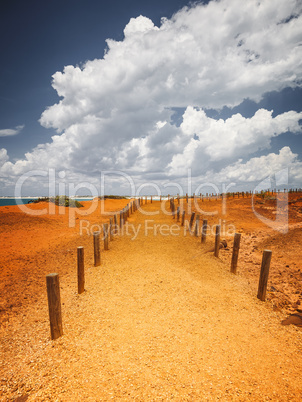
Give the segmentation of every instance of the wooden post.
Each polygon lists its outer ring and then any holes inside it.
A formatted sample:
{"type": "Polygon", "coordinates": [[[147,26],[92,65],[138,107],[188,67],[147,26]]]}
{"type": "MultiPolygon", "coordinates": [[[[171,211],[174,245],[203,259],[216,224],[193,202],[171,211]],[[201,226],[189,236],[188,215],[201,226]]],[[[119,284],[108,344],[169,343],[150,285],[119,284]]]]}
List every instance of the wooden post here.
{"type": "Polygon", "coordinates": [[[191,215],[189,226],[189,229],[192,230],[192,227],[195,215],[195,213],[194,211],[191,215]]]}
{"type": "Polygon", "coordinates": [[[117,216],[115,213],[114,218],[114,233],[115,235],[118,230],[117,225],[117,216]]]}
{"type": "Polygon", "coordinates": [[[99,266],[101,262],[100,251],[100,232],[94,232],[93,234],[94,252],[94,266],[99,266]]]}
{"type": "Polygon", "coordinates": [[[106,223],[103,225],[104,241],[104,250],[109,250],[108,232],[108,223],[106,223]]]}
{"type": "Polygon", "coordinates": [[[110,240],[111,241],[113,241],[113,237],[114,239],[113,234],[114,234],[113,231],[113,218],[110,218],[109,230],[110,240]]]}
{"type": "Polygon", "coordinates": [[[185,211],[182,212],[182,217],[181,226],[184,226],[185,216],[185,211]]]}
{"type": "Polygon", "coordinates": [[[186,201],[188,204],[188,194],[186,192],[186,201]]]}
{"type": "Polygon", "coordinates": [[[84,247],[80,246],[82,247],[77,247],[77,265],[78,285],[78,294],[80,294],[84,292],[85,279],[84,272],[84,247]]]}
{"type": "Polygon", "coordinates": [[[57,273],[53,273],[46,276],[48,303],[49,315],[50,325],[51,339],[54,340],[58,338],[63,335],[62,319],[61,308],[60,291],[59,280],[59,276],[57,273]]]}
{"type": "Polygon", "coordinates": [[[198,237],[199,235],[199,219],[200,219],[199,215],[196,216],[195,227],[195,236],[198,237]]]}
{"type": "Polygon", "coordinates": [[[239,233],[235,233],[234,237],[233,250],[231,264],[231,273],[236,274],[237,270],[238,255],[239,255],[240,244],[241,234],[239,233]]]}
{"type": "Polygon", "coordinates": [[[151,197],[151,204],[153,202],[152,195],[151,197]]]}
{"type": "Polygon", "coordinates": [[[175,219],[175,206],[174,201],[172,201],[171,206],[172,214],[172,218],[175,219]]]}
{"type": "Polygon", "coordinates": [[[207,230],[207,220],[205,219],[203,220],[202,229],[201,242],[204,243],[206,242],[207,230]]]}
{"type": "Polygon", "coordinates": [[[179,222],[180,218],[180,208],[178,205],[177,210],[177,222],[179,222]]]}
{"type": "Polygon", "coordinates": [[[123,213],[124,212],[120,211],[120,228],[122,228],[123,224],[123,213]]]}
{"type": "Polygon", "coordinates": [[[215,243],[214,253],[215,257],[218,257],[219,255],[220,237],[220,225],[216,225],[215,243]]]}
{"type": "Polygon", "coordinates": [[[268,250],[264,250],[263,253],[260,275],[259,281],[257,298],[261,300],[261,301],[265,301],[268,278],[271,259],[272,253],[272,251],[268,250]]]}

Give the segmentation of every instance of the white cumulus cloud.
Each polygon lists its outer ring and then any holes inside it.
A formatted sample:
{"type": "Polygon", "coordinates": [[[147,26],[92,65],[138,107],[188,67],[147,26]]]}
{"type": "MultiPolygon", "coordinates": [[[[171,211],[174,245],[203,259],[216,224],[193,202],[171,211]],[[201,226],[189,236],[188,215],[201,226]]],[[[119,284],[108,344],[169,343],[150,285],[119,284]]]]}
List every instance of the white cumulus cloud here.
{"type": "Polygon", "coordinates": [[[19,125],[21,126],[17,126],[13,129],[0,129],[0,137],[14,136],[20,133],[24,127],[24,125],[19,125]]]}
{"type": "Polygon", "coordinates": [[[281,149],[278,154],[272,153],[259,157],[255,157],[244,163],[240,160],[216,173],[212,172],[207,172],[207,179],[220,183],[237,182],[246,183],[259,182],[268,177],[277,174],[285,169],[289,170],[292,180],[298,181],[301,180],[302,175],[301,174],[302,162],[297,160],[297,154],[292,153],[291,149],[286,146],[281,149]]]}
{"type": "Polygon", "coordinates": [[[238,105],[246,98],[259,101],[265,93],[300,86],[302,81],[302,0],[248,0],[211,1],[206,5],[196,3],[179,11],[170,19],[163,18],[160,26],[156,27],[150,19],[144,16],[131,19],[124,30],[124,39],[119,42],[108,38],[104,57],[86,62],[81,68],[77,66],[66,66],[63,71],[54,73],[52,85],[61,98],[58,103],[45,109],[39,122],[46,128],[54,128],[57,132],[50,143],[40,145],[25,155],[24,159],[13,163],[5,159],[0,173],[14,177],[32,169],[52,167],[70,172],[68,177],[95,177],[103,170],[120,169],[142,178],[181,176],[189,166],[196,176],[206,177],[208,172],[218,172],[257,151],[269,148],[271,138],[287,131],[301,133],[300,114],[293,111],[272,118],[272,111],[261,109],[249,120],[237,113],[227,120],[215,120],[206,116],[204,109],[238,105]],[[172,114],[175,107],[185,108],[180,127],[173,124],[172,114]]]}

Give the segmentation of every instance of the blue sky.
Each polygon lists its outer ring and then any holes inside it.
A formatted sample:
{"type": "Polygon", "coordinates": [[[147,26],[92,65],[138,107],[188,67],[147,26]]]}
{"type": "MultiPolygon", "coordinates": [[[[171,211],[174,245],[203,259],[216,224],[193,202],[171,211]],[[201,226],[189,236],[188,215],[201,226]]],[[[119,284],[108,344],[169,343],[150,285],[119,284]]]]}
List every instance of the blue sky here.
{"type": "Polygon", "coordinates": [[[191,3],[184,1],[124,1],[66,0],[62,1],[2,0],[0,7],[0,29],[1,51],[0,78],[0,195],[11,195],[22,182],[22,195],[47,195],[49,191],[49,168],[53,173],[52,180],[65,189],[80,182],[91,183],[79,191],[85,193],[89,185],[99,192],[101,172],[118,172],[106,179],[106,193],[129,193],[130,182],[148,192],[154,192],[157,186],[163,190],[188,191],[188,173],[192,179],[192,193],[199,187],[203,193],[206,183],[212,183],[212,188],[252,189],[269,176],[288,171],[288,177],[279,186],[302,186],[302,143],[301,139],[302,103],[302,0],[251,1],[227,0],[191,3]]]}

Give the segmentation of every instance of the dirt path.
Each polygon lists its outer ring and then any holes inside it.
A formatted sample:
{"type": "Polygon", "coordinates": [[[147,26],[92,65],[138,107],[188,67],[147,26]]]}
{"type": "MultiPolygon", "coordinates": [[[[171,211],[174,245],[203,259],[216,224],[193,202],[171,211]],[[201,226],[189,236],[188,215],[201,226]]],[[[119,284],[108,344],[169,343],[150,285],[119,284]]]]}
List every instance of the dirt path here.
{"type": "MultiPolygon", "coordinates": [[[[100,267],[86,266],[86,292],[80,296],[76,294],[76,275],[71,275],[61,283],[62,291],[64,336],[56,341],[49,341],[49,328],[45,296],[41,296],[42,302],[37,309],[30,308],[22,315],[14,317],[1,333],[1,350],[0,401],[13,400],[19,396],[28,396],[28,401],[82,401],[137,400],[141,401],[172,400],[184,401],[209,400],[239,401],[294,400],[299,401],[302,397],[302,386],[300,378],[302,367],[302,333],[299,328],[280,326],[283,314],[271,311],[266,304],[257,300],[244,278],[231,275],[227,266],[207,251],[213,247],[213,238],[203,247],[199,239],[187,234],[168,216],[161,214],[150,217],[136,212],[128,221],[128,234],[115,238],[107,252],[102,252],[102,263],[100,267]],[[133,226],[138,233],[134,241],[133,226]]],[[[158,211],[158,202],[142,207],[149,212],[158,211]]]]}

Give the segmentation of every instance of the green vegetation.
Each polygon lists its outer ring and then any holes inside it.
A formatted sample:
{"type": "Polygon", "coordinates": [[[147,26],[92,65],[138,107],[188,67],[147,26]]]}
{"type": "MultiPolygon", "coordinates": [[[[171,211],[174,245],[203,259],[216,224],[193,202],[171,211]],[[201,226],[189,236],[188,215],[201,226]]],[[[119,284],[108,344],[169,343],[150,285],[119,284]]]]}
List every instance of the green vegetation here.
{"type": "Polygon", "coordinates": [[[122,199],[129,198],[124,196],[110,195],[103,195],[105,196],[100,196],[99,198],[100,200],[105,199],[122,199]]]}
{"type": "Polygon", "coordinates": [[[76,200],[68,198],[70,197],[64,196],[57,196],[55,197],[44,197],[36,199],[30,200],[28,203],[50,202],[51,202],[55,204],[55,205],[69,207],[76,208],[80,208],[84,206],[79,202],[76,200]]]}

